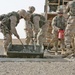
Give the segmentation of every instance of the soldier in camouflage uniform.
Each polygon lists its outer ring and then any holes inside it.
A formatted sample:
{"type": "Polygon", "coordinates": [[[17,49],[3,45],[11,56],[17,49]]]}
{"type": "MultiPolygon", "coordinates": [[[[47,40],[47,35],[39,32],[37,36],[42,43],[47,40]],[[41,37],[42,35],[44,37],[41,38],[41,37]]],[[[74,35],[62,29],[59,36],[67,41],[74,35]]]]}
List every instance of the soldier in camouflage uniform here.
{"type": "MultiPolygon", "coordinates": [[[[32,44],[33,34],[32,28],[32,24],[28,21],[26,21],[26,29],[25,27],[26,34],[26,38],[25,42],[27,45],[32,44]]],[[[35,7],[31,6],[29,7],[29,11],[26,12],[29,13],[31,16],[35,10],[35,7]]]]}
{"type": "MultiPolygon", "coordinates": [[[[68,17],[67,26],[65,30],[65,45],[66,45],[67,51],[66,54],[65,53],[63,57],[65,57],[68,56],[69,54],[72,54],[74,52],[70,49],[70,45],[71,45],[71,40],[73,36],[75,36],[75,0],[68,2],[67,6],[66,6],[66,10],[65,13],[69,13],[69,17],[68,17]]],[[[75,49],[75,48],[73,50],[75,49]]],[[[75,47],[75,46],[74,47],[75,47]]]]}
{"type": "Polygon", "coordinates": [[[25,20],[29,20],[30,17],[28,15],[30,14],[27,14],[25,10],[21,9],[23,10],[19,10],[18,12],[11,12],[7,14],[1,15],[0,18],[0,29],[4,36],[4,46],[5,52],[4,52],[6,56],[7,54],[8,46],[11,42],[12,38],[11,35],[14,34],[19,40],[19,36],[15,27],[17,26],[21,18],[24,18],[25,20]]]}
{"type": "MultiPolygon", "coordinates": [[[[31,21],[33,24],[33,29],[34,33],[33,34],[34,36],[32,37],[34,37],[37,44],[41,44],[43,42],[40,42],[44,39],[42,38],[41,40],[41,37],[40,37],[42,33],[44,33],[46,31],[42,32],[42,29],[41,29],[44,24],[45,26],[45,21],[46,21],[44,16],[43,16],[39,14],[33,14],[30,19],[31,19],[31,21]]],[[[43,28],[45,29],[44,26],[43,28]]]]}
{"type": "MultiPolygon", "coordinates": [[[[58,13],[57,16],[54,17],[52,21],[52,25],[51,23],[52,27],[52,29],[53,39],[52,39],[54,43],[54,47],[53,46],[52,51],[54,48],[55,51],[55,55],[59,54],[57,53],[58,49],[58,31],[61,30],[65,30],[66,25],[66,21],[64,17],[63,16],[63,10],[60,9],[56,12],[58,13]]],[[[64,48],[64,39],[61,39],[61,47],[63,51],[64,48]]]]}

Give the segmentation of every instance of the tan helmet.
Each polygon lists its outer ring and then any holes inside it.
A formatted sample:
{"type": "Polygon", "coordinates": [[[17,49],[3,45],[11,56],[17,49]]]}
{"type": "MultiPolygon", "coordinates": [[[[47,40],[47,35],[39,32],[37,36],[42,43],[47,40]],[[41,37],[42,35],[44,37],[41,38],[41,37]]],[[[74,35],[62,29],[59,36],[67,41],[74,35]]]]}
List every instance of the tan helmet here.
{"type": "Polygon", "coordinates": [[[35,11],[35,7],[34,6],[30,6],[29,9],[31,11],[35,11]]]}
{"type": "Polygon", "coordinates": [[[21,17],[26,18],[27,13],[26,12],[24,9],[22,9],[18,11],[18,13],[21,17]]]}

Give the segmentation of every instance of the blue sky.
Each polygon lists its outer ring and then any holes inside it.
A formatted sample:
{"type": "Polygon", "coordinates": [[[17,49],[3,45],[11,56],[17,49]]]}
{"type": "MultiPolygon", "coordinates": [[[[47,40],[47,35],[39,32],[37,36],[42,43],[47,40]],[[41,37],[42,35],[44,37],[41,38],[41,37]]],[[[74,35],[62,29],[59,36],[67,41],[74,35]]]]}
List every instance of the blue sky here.
{"type": "MultiPolygon", "coordinates": [[[[35,13],[43,13],[44,11],[44,6],[45,0],[0,0],[0,15],[3,14],[5,14],[13,11],[17,11],[21,9],[25,9],[27,11],[29,6],[34,6],[36,9],[35,13]]],[[[16,27],[19,35],[20,35],[21,38],[25,38],[25,34],[24,30],[25,24],[24,20],[22,19],[17,27],[16,27]]],[[[3,36],[1,32],[0,35],[0,39],[4,37],[3,36]]],[[[15,38],[14,35],[13,38],[15,38]]]]}

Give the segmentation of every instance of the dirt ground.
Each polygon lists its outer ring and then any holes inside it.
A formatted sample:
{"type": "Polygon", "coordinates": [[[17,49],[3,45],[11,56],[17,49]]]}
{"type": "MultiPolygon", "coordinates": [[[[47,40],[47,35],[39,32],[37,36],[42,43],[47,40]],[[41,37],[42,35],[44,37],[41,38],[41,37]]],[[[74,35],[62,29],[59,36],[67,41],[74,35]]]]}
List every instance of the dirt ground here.
{"type": "MultiPolygon", "coordinates": [[[[27,61],[3,61],[2,62],[0,58],[0,75],[75,75],[75,57],[73,61],[68,61],[66,62],[62,61],[64,62],[58,61],[60,62],[54,61],[56,62],[48,61],[45,62],[41,61],[42,62],[38,61],[40,62],[29,61],[25,62],[27,61]]],[[[2,43],[3,43],[1,39],[0,41],[0,54],[3,53],[2,43]]],[[[21,43],[17,40],[14,40],[14,43],[19,43],[17,42],[21,43]]],[[[22,40],[23,42],[25,41],[23,40],[22,40]]],[[[10,59],[12,60],[12,58],[10,59]]]]}

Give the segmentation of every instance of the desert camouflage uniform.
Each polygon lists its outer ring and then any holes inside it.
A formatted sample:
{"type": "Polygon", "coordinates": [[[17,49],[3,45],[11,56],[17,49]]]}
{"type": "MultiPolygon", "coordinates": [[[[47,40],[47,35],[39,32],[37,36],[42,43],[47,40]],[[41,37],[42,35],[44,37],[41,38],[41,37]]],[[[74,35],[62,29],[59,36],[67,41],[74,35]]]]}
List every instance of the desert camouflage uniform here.
{"type": "MultiPolygon", "coordinates": [[[[62,16],[57,15],[57,16],[54,17],[52,21],[52,29],[53,39],[52,39],[54,43],[54,45],[53,49],[57,52],[58,48],[58,39],[59,41],[58,37],[58,33],[59,29],[65,30],[66,25],[66,21],[64,17],[62,16]]],[[[61,47],[63,50],[64,46],[64,39],[61,39],[61,47]]]]}
{"type": "Polygon", "coordinates": [[[33,28],[35,37],[35,41],[37,39],[37,35],[39,31],[39,27],[40,29],[39,25],[40,17],[38,14],[33,14],[31,17],[31,21],[33,24],[33,28]]]}
{"type": "MultiPolygon", "coordinates": [[[[12,33],[16,36],[18,36],[17,32],[15,28],[16,24],[17,26],[17,20],[19,22],[16,17],[16,13],[16,12],[11,12],[13,13],[10,13],[3,17],[5,18],[2,18],[1,23],[1,32],[3,33],[4,37],[4,46],[6,53],[7,51],[8,48],[7,48],[10,42],[11,44],[12,42],[12,36],[11,38],[12,33]],[[15,15],[11,14],[14,13],[15,15]],[[10,15],[11,15],[11,16],[10,17],[10,15]],[[11,26],[10,27],[10,25],[11,25],[11,26]]],[[[18,15],[17,13],[18,17],[20,16],[18,15]]],[[[2,16],[1,15],[1,17],[2,17],[2,16]]]]}
{"type": "MultiPolygon", "coordinates": [[[[32,28],[33,30],[32,25],[30,21],[26,21],[26,29],[25,27],[26,34],[26,38],[25,42],[28,46],[29,45],[33,44],[33,33],[32,28]]],[[[29,6],[29,11],[26,12],[29,13],[31,16],[35,10],[35,7],[31,6],[30,8],[29,6]]]]}
{"type": "Polygon", "coordinates": [[[68,2],[66,9],[66,11],[64,12],[69,13],[69,17],[67,22],[67,26],[65,30],[65,43],[67,50],[66,56],[71,50],[70,51],[70,47],[71,41],[73,36],[75,36],[75,0],[73,1],[68,2]]]}
{"type": "Polygon", "coordinates": [[[9,44],[12,43],[12,36],[10,35],[14,34],[19,40],[19,36],[15,27],[18,25],[19,21],[21,18],[25,18],[26,20],[30,18],[26,17],[27,16],[26,11],[22,9],[22,10],[17,11],[19,12],[11,12],[7,14],[3,15],[5,16],[1,15],[0,17],[1,25],[0,24],[1,28],[1,32],[3,33],[4,37],[4,42],[5,54],[7,53],[8,47],[9,44]]]}
{"type": "Polygon", "coordinates": [[[45,30],[46,27],[44,28],[43,25],[45,25],[45,17],[39,14],[34,14],[31,16],[31,21],[33,23],[34,31],[35,32],[35,39],[36,39],[36,42],[37,44],[42,44],[42,42],[43,42],[44,38],[43,38],[45,35],[43,33],[45,33],[45,31],[42,30],[43,29],[45,30]],[[43,36],[43,37],[42,37],[43,36]]]}

